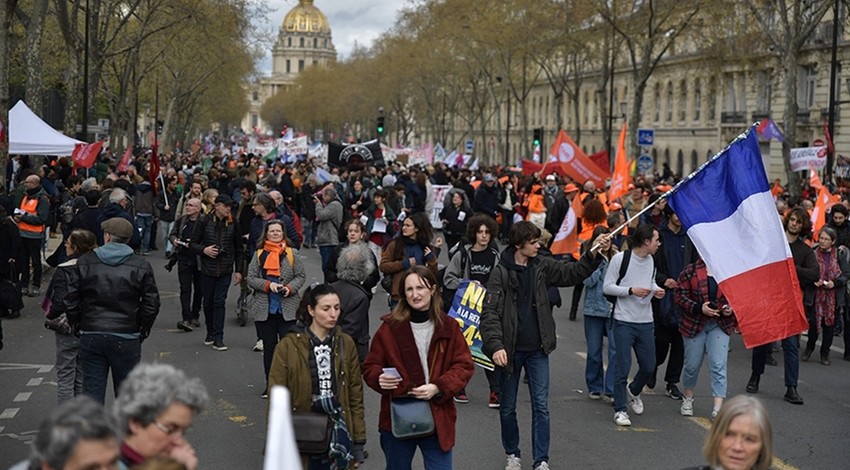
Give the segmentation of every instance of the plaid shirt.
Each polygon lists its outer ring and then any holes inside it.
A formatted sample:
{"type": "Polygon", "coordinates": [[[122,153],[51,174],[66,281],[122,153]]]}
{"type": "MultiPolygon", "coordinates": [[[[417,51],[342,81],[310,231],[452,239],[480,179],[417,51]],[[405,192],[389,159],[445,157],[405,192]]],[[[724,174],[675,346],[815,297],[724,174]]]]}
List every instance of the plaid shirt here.
{"type": "MultiPolygon", "coordinates": [[[[703,260],[699,259],[695,263],[685,266],[678,279],[678,287],[674,289],[675,294],[674,301],[682,309],[682,316],[679,322],[679,330],[683,337],[692,338],[698,335],[703,329],[707,321],[714,319],[723,331],[729,335],[737,331],[737,321],[735,315],[710,317],[702,313],[702,307],[704,303],[713,301],[709,297],[708,274],[703,260]]],[[[728,302],[718,285],[717,298],[714,302],[718,307],[727,306],[728,302]]]]}

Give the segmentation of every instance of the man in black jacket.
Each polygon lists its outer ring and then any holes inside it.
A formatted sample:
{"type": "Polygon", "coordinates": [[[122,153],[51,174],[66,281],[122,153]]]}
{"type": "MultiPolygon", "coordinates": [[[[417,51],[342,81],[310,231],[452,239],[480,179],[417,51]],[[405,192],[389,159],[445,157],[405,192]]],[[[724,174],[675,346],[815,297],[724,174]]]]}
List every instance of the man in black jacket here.
{"type": "Polygon", "coordinates": [[[116,395],[122,382],[134,367],[140,362],[142,341],[148,336],[160,309],[160,299],[152,268],[148,262],[135,254],[127,244],[134,232],[132,224],[124,218],[117,217],[103,221],[104,245],[78,258],[75,272],[69,285],[66,300],[69,322],[80,325],[80,357],[84,379],[83,392],[101,403],[105,401],[107,379],[111,369],[116,395]]]}
{"type": "Polygon", "coordinates": [[[238,270],[241,265],[243,256],[243,244],[238,225],[232,216],[232,200],[229,196],[221,194],[215,199],[213,212],[200,218],[194,227],[190,249],[201,258],[202,287],[203,303],[207,334],[204,343],[219,351],[226,351],[228,347],[223,344],[223,334],[225,315],[225,304],[231,278],[234,285],[241,283],[242,275],[238,270]]]}
{"type": "Polygon", "coordinates": [[[362,285],[372,272],[377,272],[373,253],[362,243],[348,246],[342,249],[336,263],[338,280],[330,284],[336,291],[340,299],[340,311],[339,324],[343,331],[354,339],[357,346],[358,356],[362,364],[368,352],[370,339],[369,330],[369,311],[371,300],[371,294],[362,285]]]}
{"type": "Polygon", "coordinates": [[[189,247],[197,220],[201,217],[201,199],[191,198],[185,203],[186,213],[176,221],[168,237],[175,250],[169,263],[166,267],[170,272],[172,265],[176,262],[178,266],[178,278],[180,289],[180,297],[182,318],[177,324],[178,328],[187,332],[191,331],[196,327],[200,327],[199,316],[202,302],[201,277],[196,254],[189,247]]]}

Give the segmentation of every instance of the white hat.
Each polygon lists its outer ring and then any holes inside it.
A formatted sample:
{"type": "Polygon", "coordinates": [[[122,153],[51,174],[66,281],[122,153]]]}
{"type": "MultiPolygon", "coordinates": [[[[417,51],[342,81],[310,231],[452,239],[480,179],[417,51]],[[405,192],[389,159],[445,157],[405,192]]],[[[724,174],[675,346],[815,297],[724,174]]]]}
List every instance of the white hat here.
{"type": "Polygon", "coordinates": [[[555,175],[553,174],[551,174],[546,177],[546,181],[555,181],[556,179],[555,175]]]}

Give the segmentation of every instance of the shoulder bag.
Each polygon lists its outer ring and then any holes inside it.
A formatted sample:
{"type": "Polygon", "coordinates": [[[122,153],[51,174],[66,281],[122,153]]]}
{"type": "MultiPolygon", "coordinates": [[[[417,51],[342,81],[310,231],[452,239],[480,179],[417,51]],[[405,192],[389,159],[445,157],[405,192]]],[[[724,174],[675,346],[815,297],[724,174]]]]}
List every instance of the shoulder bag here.
{"type": "Polygon", "coordinates": [[[429,436],[435,432],[435,425],[429,401],[408,397],[398,397],[391,400],[391,427],[393,436],[399,439],[411,439],[425,437],[429,436]]]}

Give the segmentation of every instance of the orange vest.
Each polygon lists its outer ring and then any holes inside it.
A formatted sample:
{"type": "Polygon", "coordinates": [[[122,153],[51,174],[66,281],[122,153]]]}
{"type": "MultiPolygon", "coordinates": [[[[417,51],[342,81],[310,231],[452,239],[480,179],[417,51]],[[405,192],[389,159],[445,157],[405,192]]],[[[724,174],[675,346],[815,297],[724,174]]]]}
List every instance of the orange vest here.
{"type": "MultiPolygon", "coordinates": [[[[37,209],[39,201],[39,198],[30,199],[29,197],[25,195],[21,203],[20,209],[29,214],[33,215],[37,215],[37,209]]],[[[44,225],[32,225],[21,220],[18,224],[18,228],[25,231],[37,233],[44,233],[44,225]]]]}

